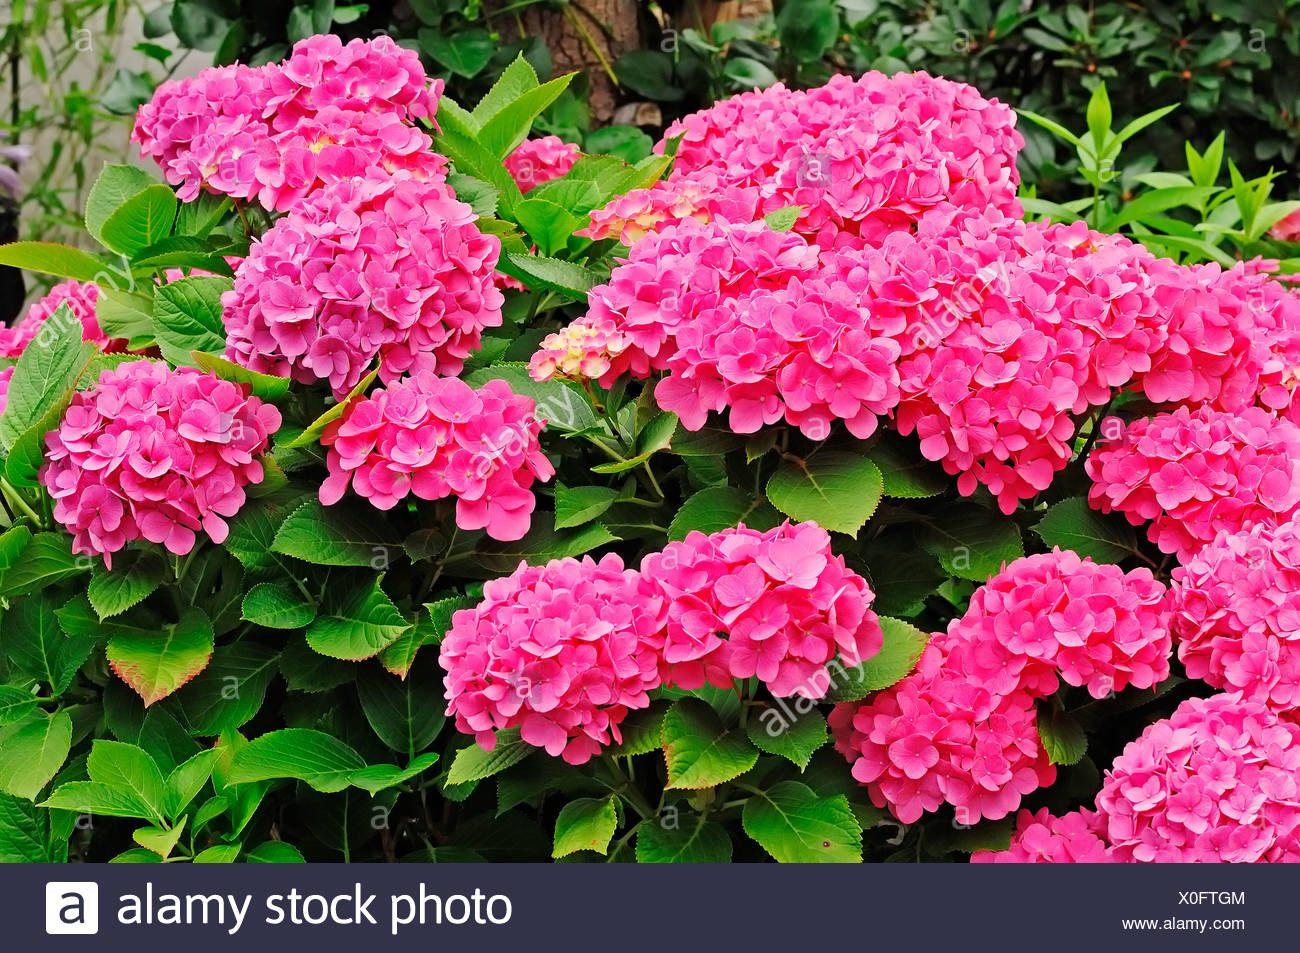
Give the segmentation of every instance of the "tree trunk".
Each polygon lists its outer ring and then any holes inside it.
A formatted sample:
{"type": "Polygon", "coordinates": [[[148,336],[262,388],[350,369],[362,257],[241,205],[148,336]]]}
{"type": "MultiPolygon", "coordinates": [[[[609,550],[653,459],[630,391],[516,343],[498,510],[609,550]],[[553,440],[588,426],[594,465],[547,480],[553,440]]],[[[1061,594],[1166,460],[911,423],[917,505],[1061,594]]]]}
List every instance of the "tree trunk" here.
{"type": "Polygon", "coordinates": [[[640,43],[638,0],[581,0],[557,9],[538,4],[523,10],[517,22],[523,26],[523,37],[537,36],[546,43],[552,56],[553,76],[575,71],[585,72],[590,85],[590,106],[593,119],[601,123],[608,122],[618,104],[618,89],[605,67],[611,68],[621,53],[638,47],[640,43]]]}

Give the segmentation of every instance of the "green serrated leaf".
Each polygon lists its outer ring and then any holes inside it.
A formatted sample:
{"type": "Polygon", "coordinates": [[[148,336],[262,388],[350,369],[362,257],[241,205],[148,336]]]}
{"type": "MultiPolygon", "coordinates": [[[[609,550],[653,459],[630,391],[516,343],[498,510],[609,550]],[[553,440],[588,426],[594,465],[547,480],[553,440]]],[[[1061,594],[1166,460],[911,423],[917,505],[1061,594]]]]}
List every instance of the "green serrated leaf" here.
{"type": "Polygon", "coordinates": [[[814,753],[830,740],[825,717],[805,700],[800,698],[779,699],[757,711],[749,720],[746,727],[749,739],[759,750],[786,758],[801,769],[806,768],[814,753]],[[798,710],[805,706],[809,708],[805,711],[798,710]]]}
{"type": "Polygon", "coordinates": [[[1100,563],[1117,563],[1138,552],[1136,532],[1127,521],[1104,515],[1091,508],[1084,497],[1074,497],[1053,505],[1033,528],[1047,545],[1073,551],[1100,563]]]}
{"type": "Polygon", "coordinates": [[[518,763],[538,749],[520,739],[518,728],[497,731],[495,744],[492,751],[485,751],[475,743],[458,751],[449,771],[447,779],[448,784],[457,785],[481,780],[496,774],[518,763]]]}
{"type": "Polygon", "coordinates": [[[118,556],[111,572],[98,562],[93,565],[87,593],[90,603],[101,620],[121,614],[145,599],[157,589],[166,574],[166,565],[160,556],[152,550],[130,550],[118,556]]]}
{"type": "Polygon", "coordinates": [[[892,686],[913,671],[929,639],[928,635],[910,624],[898,619],[881,617],[880,622],[884,637],[883,647],[878,654],[855,667],[845,669],[836,662],[827,667],[831,675],[829,688],[823,700],[829,702],[855,701],[869,694],[892,686]]]}
{"type": "Polygon", "coordinates": [[[757,763],[758,752],[741,731],[726,728],[714,710],[705,702],[696,698],[683,698],[674,703],[665,716],[661,728],[661,739],[664,749],[669,788],[697,789],[711,787],[732,780],[750,769],[757,763]]]}
{"type": "Polygon", "coordinates": [[[796,521],[815,521],[825,529],[856,535],[874,513],[881,499],[883,486],[881,472],[871,460],[858,454],[843,452],[819,453],[802,463],[784,459],[768,482],[766,492],[769,500],[779,510],[796,521]]]}
{"type": "Polygon", "coordinates": [[[581,850],[592,850],[604,855],[617,828],[618,819],[615,795],[604,798],[579,798],[569,802],[560,811],[556,821],[552,857],[558,859],[581,850]]]}
{"type": "Polygon", "coordinates": [[[214,635],[211,621],[203,610],[191,606],[186,609],[178,622],[163,625],[157,632],[128,629],[121,630],[109,640],[106,652],[109,663],[118,676],[140,695],[146,707],[174,693],[208,665],[214,649],[214,635]]]}
{"type": "Polygon", "coordinates": [[[253,782],[285,778],[298,779],[321,793],[339,792],[349,786],[351,777],[367,766],[363,758],[347,744],[321,731],[291,728],[267,733],[249,742],[235,752],[227,777],[228,783],[236,786],[253,782]]]}
{"type": "Polygon", "coordinates": [[[784,781],[766,791],[753,795],[746,803],[742,813],[744,831],[778,861],[784,863],[860,863],[862,859],[861,829],[846,795],[821,797],[806,785],[795,781],[784,781]]]}

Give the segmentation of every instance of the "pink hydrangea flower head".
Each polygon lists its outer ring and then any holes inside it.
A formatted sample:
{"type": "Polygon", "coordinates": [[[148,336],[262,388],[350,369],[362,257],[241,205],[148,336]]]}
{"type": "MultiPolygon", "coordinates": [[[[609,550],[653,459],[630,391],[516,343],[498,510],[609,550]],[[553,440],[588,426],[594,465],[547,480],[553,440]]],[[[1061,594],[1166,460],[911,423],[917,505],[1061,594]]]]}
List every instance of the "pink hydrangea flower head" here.
{"type": "Polygon", "coordinates": [[[1085,465],[1093,484],[1089,492],[1090,504],[1104,512],[1121,511],[1134,526],[1150,521],[1148,536],[1164,551],[1186,559],[1222,531],[1234,532],[1257,523],[1274,526],[1289,519],[1300,507],[1300,427],[1252,406],[1234,414],[1204,406],[1192,411],[1185,407],[1131,423],[1120,437],[1097,446],[1085,465]]]}
{"type": "Polygon", "coordinates": [[[19,322],[11,327],[0,327],[0,357],[17,358],[33,340],[55,332],[57,328],[46,328],[47,323],[61,305],[67,304],[75,321],[80,321],[83,331],[83,340],[99,344],[104,351],[120,351],[125,342],[108,340],[99,326],[96,314],[96,305],[100,291],[99,285],[89,282],[67,281],[53,287],[49,293],[34,303],[19,322]]]}
{"type": "Polygon", "coordinates": [[[1151,724],[1138,739],[1128,744],[1105,776],[1096,804],[1104,823],[1103,838],[1110,843],[1117,862],[1295,862],[1300,859],[1300,726],[1237,692],[1185,700],[1168,719],[1151,724]]]}
{"type": "Polygon", "coordinates": [[[958,823],[973,824],[981,818],[1000,819],[1018,808],[1024,795],[1055,781],[1056,771],[1039,741],[1034,698],[1028,691],[996,692],[980,679],[978,667],[967,664],[974,653],[967,645],[941,634],[930,639],[913,674],[862,702],[837,705],[829,718],[837,749],[851,762],[853,778],[866,785],[874,804],[890,810],[902,823],[912,823],[946,803],[953,805],[958,823]]]}
{"type": "Polygon", "coordinates": [[[382,35],[369,39],[355,39],[345,44],[335,35],[317,35],[298,41],[287,60],[268,71],[262,114],[276,132],[284,132],[330,108],[388,114],[409,122],[434,118],[445,82],[439,79],[430,83],[416,51],[399,46],[391,37],[382,35]]]}
{"type": "Polygon", "coordinates": [[[1172,647],[1165,587],[1144,567],[1126,573],[1117,566],[1080,558],[1075,552],[1056,548],[1052,552],[1025,557],[1008,564],[973,593],[966,613],[948,626],[948,637],[973,649],[965,658],[970,674],[999,694],[1023,689],[1035,697],[1048,696],[1058,688],[1058,677],[1074,687],[1085,687],[1095,699],[1129,687],[1150,688],[1167,678],[1172,647]]]}
{"type": "Polygon", "coordinates": [[[1175,581],[1170,591],[1173,633],[1187,674],[1222,689],[1236,691],[1281,713],[1300,709],[1300,522],[1293,520],[1279,526],[1255,525],[1233,533],[1223,532],[1173,572],[1175,581]]]}
{"type": "Polygon", "coordinates": [[[719,218],[738,224],[752,222],[759,217],[760,192],[757,187],[731,184],[724,181],[722,173],[711,169],[701,169],[687,175],[676,176],[655,183],[648,188],[632,190],[613,199],[603,207],[590,212],[590,226],[577,233],[598,240],[613,238],[630,247],[650,233],[659,231],[663,226],[689,219],[707,223],[719,218]]]}
{"type": "Polygon", "coordinates": [[[534,380],[543,381],[558,377],[580,380],[599,379],[609,373],[613,362],[627,346],[626,337],[609,318],[585,316],[559,331],[547,336],[529,362],[529,374],[534,380]]]}
{"type": "Polygon", "coordinates": [[[102,555],[109,566],[112,554],[134,539],[159,543],[178,556],[191,552],[200,530],[220,544],[229,532],[224,518],[235,516],[245,501],[244,486],[263,480],[260,456],[282,421],[277,409],[245,394],[243,387],[191,368],[172,369],[162,361],[139,360],[104,371],[92,389],[74,395],[57,430],[46,435],[47,450],[39,478],[54,500],[54,517],[74,535],[73,552],[102,555]]]}
{"type": "Polygon", "coordinates": [[[299,42],[286,62],[256,67],[237,65],[204,69],[196,77],[164,83],[138,114],[131,138],[141,144],[141,157],[154,157],[183,200],[191,200],[203,189],[241,199],[257,199],[270,210],[286,211],[317,188],[373,170],[403,170],[427,180],[442,181],[446,160],[430,152],[432,141],[414,122],[434,119],[443,81],[429,83],[417,55],[384,36],[342,44],[336,36],[314,36],[299,42]]]}
{"type": "Polygon", "coordinates": [[[581,152],[577,145],[565,142],[557,136],[550,135],[542,137],[524,140],[504,161],[504,166],[523,194],[540,185],[566,175],[581,156],[581,152]]]}
{"type": "Polygon", "coordinates": [[[329,473],[319,492],[321,502],[329,506],[341,498],[349,486],[381,509],[390,509],[410,494],[427,501],[456,496],[456,522],[464,530],[486,529],[488,535],[497,540],[518,540],[526,533],[536,501],[530,488],[535,480],[548,480],[555,472],[537,441],[542,425],[534,416],[534,400],[513,393],[503,381],[490,381],[476,391],[457,378],[442,378],[423,370],[353,401],[322,433],[329,473]]]}
{"type": "Polygon", "coordinates": [[[647,707],[649,691],[659,686],[659,660],[646,638],[662,613],[657,597],[637,587],[635,570],[627,569],[613,553],[596,562],[591,557],[558,559],[539,567],[522,564],[511,576],[487,581],[482,600],[475,608],[457,611],[439,652],[445,673],[447,715],[454,715],[458,731],[474,735],[480,746],[492,751],[498,731],[518,727],[523,740],[573,764],[582,764],[605,747],[621,741],[619,726],[629,710],[647,707]]]}
{"type": "Polygon", "coordinates": [[[993,205],[1019,217],[1015,156],[1024,142],[1014,128],[1015,115],[1006,105],[983,99],[973,87],[919,73],[884,74],[870,71],[857,80],[838,75],[818,89],[793,91],[780,84],[732,97],[675,122],[665,131],[665,140],[681,135],[673,177],[712,168],[727,185],[760,188],[763,198],[760,214],[795,205],[805,207],[794,227],[829,248],[847,241],[877,243],[890,231],[905,230],[933,206],[946,202],[979,210],[993,205]]]}
{"type": "Polygon", "coordinates": [[[1002,851],[979,851],[971,856],[971,863],[1108,863],[1113,862],[1106,844],[1101,835],[1101,816],[1092,811],[1084,810],[1070,812],[1060,817],[1053,816],[1044,808],[1035,813],[1025,810],[1019,812],[1009,848],[1002,851]]]}
{"type": "Polygon", "coordinates": [[[784,524],[764,533],[741,526],[709,535],[695,531],[642,560],[641,588],[662,598],[667,615],[654,639],[664,682],[688,689],[707,683],[728,688],[735,678],[759,677],[775,695],[822,698],[840,673],[879,653],[884,638],[878,617],[870,608],[874,595],[864,580],[831,553],[829,534],[816,523],[784,524]]]}
{"type": "Polygon", "coordinates": [[[253,370],[305,382],[328,380],[338,400],[349,393],[378,358],[385,383],[418,369],[458,374],[467,355],[479,346],[482,329],[500,325],[503,297],[492,281],[500,249],[499,238],[477,231],[474,213],[443,184],[400,172],[342,181],[315,192],[279,221],[254,245],[224,300],[228,358],[253,370]]]}

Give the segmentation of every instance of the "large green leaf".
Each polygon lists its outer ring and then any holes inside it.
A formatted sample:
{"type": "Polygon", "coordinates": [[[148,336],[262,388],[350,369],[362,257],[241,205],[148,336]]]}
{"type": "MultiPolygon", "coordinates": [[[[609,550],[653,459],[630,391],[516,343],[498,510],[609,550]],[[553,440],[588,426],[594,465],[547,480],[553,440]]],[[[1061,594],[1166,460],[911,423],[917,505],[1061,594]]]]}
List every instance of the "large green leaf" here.
{"type": "Polygon", "coordinates": [[[291,728],[267,733],[247,743],[235,753],[227,778],[228,783],[237,785],[260,781],[285,778],[301,780],[316,790],[325,793],[340,792],[349,786],[352,775],[366,767],[366,763],[356,751],[343,742],[323,732],[306,729],[291,728]]]}
{"type": "Polygon", "coordinates": [[[728,863],[732,856],[732,843],[726,829],[719,824],[700,818],[695,821],[688,819],[684,827],[664,827],[664,819],[650,819],[642,822],[637,828],[636,841],[636,858],[639,863],[728,863]]]}
{"type": "Polygon", "coordinates": [[[156,633],[126,628],[114,635],[108,643],[107,658],[114,671],[140,695],[146,707],[174,693],[205,668],[214,652],[214,635],[211,621],[203,610],[192,606],[185,609],[179,622],[164,624],[156,633]]]}
{"type": "Polygon", "coordinates": [[[267,628],[292,629],[308,625],[316,616],[316,606],[297,589],[279,582],[261,582],[252,587],[245,596],[242,603],[242,617],[246,620],[267,628]]]}
{"type": "Polygon", "coordinates": [[[499,160],[505,159],[526,137],[535,119],[561,95],[576,74],[568,73],[522,93],[496,111],[494,115],[482,122],[477,134],[478,141],[485,149],[499,160]]]}
{"type": "Polygon", "coordinates": [[[574,262],[538,255],[507,252],[498,264],[498,269],[503,273],[522,281],[528,288],[549,290],[565,295],[574,301],[585,302],[589,291],[604,281],[606,277],[574,262]]]}
{"type": "Polygon", "coordinates": [[[430,686],[440,684],[440,671],[431,659],[427,665],[421,661],[415,678],[401,679],[377,666],[365,667],[358,677],[357,688],[365,717],[376,734],[386,746],[412,759],[434,741],[445,721],[445,700],[440,692],[430,690],[430,686]]]}
{"type": "Polygon", "coordinates": [[[754,794],[746,803],[742,813],[744,831],[777,860],[784,863],[857,863],[862,861],[861,829],[846,795],[820,797],[807,785],[794,781],[784,781],[761,793],[754,794]]]}
{"type": "Polygon", "coordinates": [[[57,711],[51,715],[43,712],[34,713],[25,719],[0,729],[0,791],[24,799],[33,800],[55,775],[66,760],[71,749],[72,733],[72,721],[68,711],[57,711]]]}
{"type": "MultiPolygon", "coordinates": [[[[536,72],[520,52],[509,65],[470,113],[465,114],[471,129],[476,132],[487,122],[497,115],[505,108],[529,91],[538,87],[539,83],[536,72]]],[[[440,109],[448,102],[444,97],[440,109]]]]}
{"type": "Polygon", "coordinates": [[[927,460],[915,449],[909,451],[892,442],[881,442],[870,452],[870,458],[882,472],[883,496],[906,499],[916,499],[936,496],[944,492],[951,479],[935,464],[927,460]]]}
{"type": "Polygon", "coordinates": [[[99,562],[94,563],[88,589],[89,601],[101,620],[123,613],[146,598],[158,588],[166,572],[166,565],[160,556],[152,550],[129,550],[117,556],[113,569],[109,571],[99,562]]]}
{"type": "Polygon", "coordinates": [[[119,164],[108,164],[101,170],[87,196],[84,221],[87,231],[97,240],[102,240],[102,229],[105,222],[128,200],[156,183],[144,170],[134,166],[119,164]]]}
{"type": "Polygon", "coordinates": [[[420,29],[418,35],[421,49],[443,66],[460,77],[472,78],[482,71],[496,50],[496,45],[489,33],[482,28],[470,28],[452,32],[432,29],[420,29]]]}
{"type": "Polygon", "coordinates": [[[8,725],[25,719],[36,710],[38,703],[37,698],[31,691],[8,685],[0,685],[0,726],[8,725]]]}
{"type": "Polygon", "coordinates": [[[83,251],[69,246],[47,242],[26,241],[0,245],[0,264],[22,269],[80,281],[102,281],[114,277],[125,280],[122,276],[118,275],[102,260],[83,251]]]}
{"type": "Polygon", "coordinates": [[[104,221],[98,237],[107,247],[129,257],[133,257],[169,235],[176,217],[177,199],[171,188],[161,183],[149,186],[128,199],[104,221]]]}
{"type": "Polygon", "coordinates": [[[374,656],[398,638],[411,624],[394,605],[381,589],[383,574],[340,591],[332,590],[327,593],[319,615],[306,631],[306,640],[314,651],[330,657],[355,662],[374,656]]]}
{"type": "Polygon", "coordinates": [[[928,635],[910,624],[898,619],[880,617],[884,638],[883,647],[879,653],[857,666],[846,670],[837,664],[827,667],[831,674],[830,686],[823,700],[833,702],[854,701],[895,684],[913,671],[929,639],[928,635]]]}
{"type": "Polygon", "coordinates": [[[936,507],[929,515],[928,527],[921,537],[922,546],[939,560],[945,571],[954,576],[982,584],[1002,569],[1002,565],[1024,556],[1023,543],[1016,522],[975,503],[960,501],[936,507]]]}
{"type": "Polygon", "coordinates": [[[604,513],[615,501],[619,495],[619,491],[611,487],[592,486],[568,487],[557,483],[555,490],[555,526],[556,530],[574,527],[589,522],[604,513]]]}
{"type": "Polygon", "coordinates": [[[0,414],[0,446],[7,450],[13,447],[23,433],[38,424],[49,424],[46,414],[69,397],[79,378],[84,374],[96,352],[94,346],[83,341],[83,327],[65,302],[57,308],[19,358],[10,381],[4,413],[0,414]]]}
{"type": "Polygon", "coordinates": [[[684,698],[677,701],[665,716],[661,728],[661,735],[668,775],[668,788],[696,789],[712,787],[733,779],[749,770],[757,763],[758,752],[742,731],[726,729],[714,709],[698,698],[684,698]]]}
{"type": "Polygon", "coordinates": [[[220,352],[225,350],[226,335],[222,317],[221,295],[233,286],[231,279],[215,276],[192,276],[179,279],[157,289],[154,298],[154,334],[163,356],[174,364],[190,365],[192,352],[220,352]]]}
{"type": "Polygon", "coordinates": [[[162,821],[165,810],[165,792],[166,782],[155,760],[144,750],[136,745],[101,739],[95,741],[88,759],[87,768],[91,780],[129,794],[148,808],[152,819],[162,821]]]}
{"type": "Polygon", "coordinates": [[[489,752],[474,744],[458,751],[449,771],[447,783],[454,785],[463,784],[484,779],[507,769],[538,749],[521,740],[518,729],[507,729],[497,733],[493,750],[489,752]]]}
{"type": "Polygon", "coordinates": [[[1039,701],[1036,718],[1039,737],[1051,763],[1058,765],[1074,765],[1083,759],[1088,747],[1088,738],[1082,726],[1073,716],[1061,710],[1050,699],[1039,701]]]}
{"type": "Polygon", "coordinates": [[[778,510],[797,521],[815,521],[825,529],[855,535],[870,518],[880,502],[883,486],[881,472],[871,460],[857,454],[844,452],[823,452],[803,462],[784,460],[768,482],[766,490],[768,498],[778,510]]]}
{"type": "Polygon", "coordinates": [[[435,752],[427,752],[412,759],[404,769],[391,765],[371,765],[354,773],[350,778],[350,785],[364,789],[372,794],[398,785],[425,772],[439,760],[439,755],[435,752]]]}
{"type": "Polygon", "coordinates": [[[1084,497],[1073,497],[1054,504],[1034,527],[1034,531],[1050,546],[1071,550],[1100,563],[1117,563],[1138,552],[1135,529],[1127,521],[1104,515],[1091,508],[1084,497]]]}
{"type": "Polygon", "coordinates": [[[219,647],[206,668],[178,692],[177,696],[195,736],[215,736],[241,727],[253,718],[261,708],[267,691],[278,670],[279,653],[255,643],[245,641],[219,647]]]}
{"type": "Polygon", "coordinates": [[[759,750],[786,758],[802,769],[806,768],[814,753],[830,740],[825,717],[805,701],[792,698],[779,700],[763,709],[747,722],[747,733],[750,740],[759,750]],[[802,706],[810,710],[799,711],[802,706]]]}
{"type": "Polygon", "coordinates": [[[62,829],[61,819],[71,815],[58,814],[36,806],[28,800],[0,793],[0,863],[65,863],[68,855],[68,832],[62,829]]]}
{"type": "Polygon", "coordinates": [[[756,498],[753,494],[731,486],[712,486],[700,490],[687,499],[669,525],[668,538],[672,540],[683,540],[692,530],[708,534],[732,527],[747,520],[758,511],[770,514],[771,510],[762,498],[756,498]]]}
{"type": "Polygon", "coordinates": [[[59,695],[68,689],[81,666],[87,661],[94,647],[94,638],[85,635],[65,633],[55,614],[55,605],[47,591],[15,602],[0,621],[0,648],[13,669],[39,682],[49,685],[54,695],[59,695]]]}
{"type": "Polygon", "coordinates": [[[592,850],[604,855],[617,828],[618,816],[615,795],[602,798],[577,798],[567,803],[560,811],[556,819],[552,857],[558,859],[580,850],[592,850]]]}
{"type": "Polygon", "coordinates": [[[400,541],[382,518],[377,518],[373,507],[346,500],[327,508],[315,500],[309,500],[291,514],[277,532],[271,547],[273,552],[296,557],[317,565],[371,567],[387,563],[391,555],[400,553],[400,541]]]}

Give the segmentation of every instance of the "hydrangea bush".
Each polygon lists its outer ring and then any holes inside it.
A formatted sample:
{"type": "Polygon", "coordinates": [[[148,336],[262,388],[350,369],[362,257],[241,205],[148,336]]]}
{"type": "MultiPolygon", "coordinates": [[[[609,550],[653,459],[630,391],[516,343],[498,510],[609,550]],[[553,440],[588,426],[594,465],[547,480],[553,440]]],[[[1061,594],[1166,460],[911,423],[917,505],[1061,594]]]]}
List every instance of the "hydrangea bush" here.
{"type": "MultiPolygon", "coordinates": [[[[1286,861],[1300,856],[1300,295],[1272,261],[1180,263],[1118,234],[1025,213],[1018,191],[1016,112],[967,86],[917,72],[742,94],[673,124],[652,156],[635,164],[529,132],[569,79],[541,82],[520,58],[475,106],[448,100],[414,55],[386,38],[352,41],[303,39],[282,63],[224,66],[165,83],[135,119],[134,139],[164,181],[126,164],[104,168],[84,210],[92,252],[38,242],[0,247],[0,260],[65,280],[0,337],[0,854],[4,859],[261,862],[315,860],[824,861],[973,859],[982,862],[1286,861]]],[[[1094,159],[1124,139],[1089,110],[1094,159]]]]}

